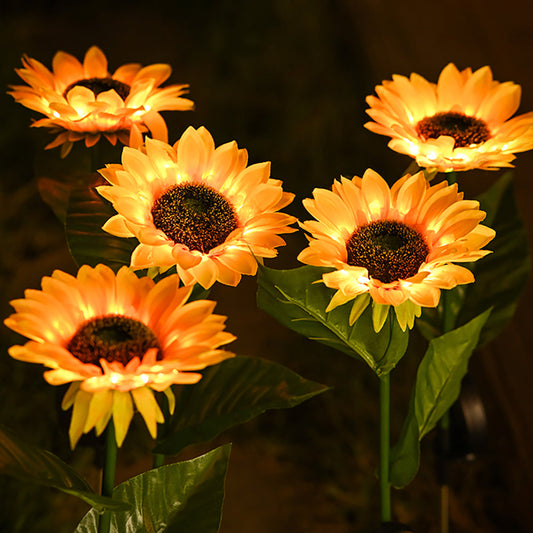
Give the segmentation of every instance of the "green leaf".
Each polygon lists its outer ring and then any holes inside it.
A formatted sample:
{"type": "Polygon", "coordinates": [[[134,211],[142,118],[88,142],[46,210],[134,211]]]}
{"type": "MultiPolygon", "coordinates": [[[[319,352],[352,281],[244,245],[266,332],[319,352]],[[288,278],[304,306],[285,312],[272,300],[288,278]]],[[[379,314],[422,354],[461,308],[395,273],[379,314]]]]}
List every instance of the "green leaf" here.
{"type": "MultiPolygon", "coordinates": [[[[160,467],[132,478],[116,487],[113,492],[113,496],[130,502],[134,508],[130,511],[112,513],[110,533],[216,533],[220,525],[224,492],[224,482],[230,454],[231,445],[226,445],[197,458],[191,460],[160,467]]],[[[82,520],[74,533],[94,533],[97,531],[99,515],[92,509],[82,520]]]]}
{"type": "Polygon", "coordinates": [[[462,325],[489,308],[493,310],[480,336],[480,345],[485,344],[499,335],[514,313],[520,296],[525,287],[530,269],[530,259],[526,232],[514,198],[513,179],[512,172],[503,175],[491,188],[478,197],[482,210],[486,211],[487,217],[483,223],[493,228],[496,232],[496,237],[485,247],[493,253],[469,265],[475,276],[475,283],[458,287],[450,291],[443,291],[438,309],[424,309],[423,317],[416,322],[427,339],[437,336],[444,331],[445,315],[455,316],[455,325],[462,325]]]}
{"type": "Polygon", "coordinates": [[[84,184],[73,185],[70,194],[66,223],[66,233],[67,241],[71,254],[78,265],[87,264],[94,266],[99,263],[104,263],[116,271],[122,266],[130,264],[131,255],[138,243],[135,238],[119,238],[104,232],[101,228],[106,221],[116,214],[111,204],[109,203],[96,192],[95,187],[104,183],[103,177],[93,181],[90,185],[84,184]]]}
{"type": "Polygon", "coordinates": [[[325,344],[351,356],[362,358],[378,376],[389,373],[406,351],[408,340],[408,332],[402,331],[393,313],[389,313],[384,325],[379,334],[375,333],[372,322],[372,309],[370,305],[352,326],[349,325],[350,305],[342,305],[326,314],[325,310],[335,291],[326,287],[323,283],[316,283],[328,269],[306,266],[290,270],[275,270],[260,266],[258,276],[258,291],[257,298],[258,306],[287,327],[309,338],[325,344]]]}
{"type": "Polygon", "coordinates": [[[160,440],[155,449],[155,453],[176,454],[188,445],[208,441],[228,428],[246,421],[268,410],[292,407],[328,389],[326,386],[305,379],[281,365],[260,358],[239,356],[225,361],[204,371],[204,377],[194,386],[186,385],[174,388],[176,399],[176,409],[165,430],[165,437],[160,440]]]}
{"type": "Polygon", "coordinates": [[[65,225],[66,220],[71,184],[63,181],[44,177],[38,178],[38,188],[40,196],[44,201],[52,210],[57,218],[65,225]]]}
{"type": "Polygon", "coordinates": [[[47,451],[22,441],[10,430],[0,425],[0,473],[23,480],[58,489],[68,494],[78,497],[95,508],[101,511],[105,509],[120,510],[129,508],[129,504],[122,501],[100,496],[95,493],[86,480],[67,464],[58,457],[47,451]]]}
{"type": "Polygon", "coordinates": [[[462,380],[467,371],[469,359],[477,345],[481,331],[488,320],[491,310],[488,310],[463,326],[432,340],[418,368],[415,386],[412,393],[408,412],[399,441],[391,451],[391,483],[398,488],[406,486],[415,476],[419,466],[420,440],[433,429],[442,416],[458,398],[462,380]]]}

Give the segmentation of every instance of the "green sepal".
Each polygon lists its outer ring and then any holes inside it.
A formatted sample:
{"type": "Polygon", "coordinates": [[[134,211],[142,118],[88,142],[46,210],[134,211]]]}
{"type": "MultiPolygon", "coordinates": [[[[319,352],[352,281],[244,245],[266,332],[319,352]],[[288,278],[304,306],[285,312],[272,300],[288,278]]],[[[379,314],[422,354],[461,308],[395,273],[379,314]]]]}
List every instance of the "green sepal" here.
{"type": "Polygon", "coordinates": [[[427,350],[418,368],[416,380],[411,396],[408,413],[398,442],[391,451],[390,476],[392,485],[398,488],[406,486],[415,476],[419,468],[420,440],[433,429],[442,416],[458,398],[462,380],[467,371],[469,359],[477,345],[482,330],[489,318],[491,310],[489,309],[463,326],[431,340],[427,350]]]}
{"type": "MultiPolygon", "coordinates": [[[[159,467],[132,478],[114,488],[113,496],[130,502],[133,508],[128,511],[115,512],[111,516],[110,533],[138,533],[143,532],[176,533],[190,532],[199,533],[215,533],[219,530],[224,496],[224,486],[231,445],[225,445],[195,459],[159,467]]],[[[95,533],[98,529],[99,514],[92,510],[85,515],[74,533],[95,533]]]]}
{"type": "Polygon", "coordinates": [[[117,510],[129,509],[130,505],[124,501],[98,495],[92,489],[88,482],[71,467],[49,451],[41,449],[36,446],[26,443],[7,428],[0,426],[0,473],[26,481],[54,488],[83,500],[100,512],[106,509],[117,510]]]}
{"type": "Polygon", "coordinates": [[[388,317],[390,305],[386,304],[380,304],[373,302],[372,307],[372,320],[373,328],[376,333],[379,333],[383,327],[388,317]]]}
{"type": "Polygon", "coordinates": [[[399,324],[402,330],[411,329],[413,328],[415,322],[415,318],[420,317],[422,312],[421,307],[412,302],[412,301],[408,299],[398,306],[394,306],[394,311],[399,324]]]}
{"type": "Polygon", "coordinates": [[[350,316],[351,309],[349,305],[341,305],[327,313],[326,309],[334,293],[334,289],[329,289],[322,283],[314,283],[322,278],[322,274],[332,269],[306,266],[290,270],[276,270],[260,266],[258,273],[258,289],[257,298],[258,306],[285,326],[313,340],[323,343],[352,357],[360,358],[379,376],[390,372],[405,353],[408,342],[408,333],[402,331],[393,313],[389,313],[379,334],[374,333],[372,318],[372,310],[369,305],[355,323],[350,325],[350,316]]]}
{"type": "Polygon", "coordinates": [[[206,369],[201,380],[193,386],[186,385],[173,387],[176,399],[175,412],[162,429],[162,434],[155,448],[154,453],[176,454],[189,445],[209,441],[223,431],[233,426],[244,422],[270,409],[290,408],[327,390],[328,387],[303,378],[282,365],[259,358],[238,356],[206,369]]]}
{"type": "Polygon", "coordinates": [[[363,294],[358,296],[354,299],[350,313],[349,318],[349,325],[351,326],[358,320],[369,304],[371,299],[368,293],[363,294]]]}

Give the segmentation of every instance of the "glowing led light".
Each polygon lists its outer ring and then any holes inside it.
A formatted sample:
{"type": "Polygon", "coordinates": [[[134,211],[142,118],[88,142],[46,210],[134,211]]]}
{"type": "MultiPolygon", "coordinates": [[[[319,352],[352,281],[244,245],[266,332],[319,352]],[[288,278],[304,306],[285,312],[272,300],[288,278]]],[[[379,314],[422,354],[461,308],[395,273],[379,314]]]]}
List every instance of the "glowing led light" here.
{"type": "MultiPolygon", "coordinates": [[[[465,154],[457,154],[453,159],[457,161],[464,162],[468,161],[469,159],[469,157],[465,154]]],[[[448,169],[447,172],[453,171],[453,169],[448,169]]]]}
{"type": "Polygon", "coordinates": [[[378,200],[374,200],[376,201],[372,201],[369,205],[369,210],[371,211],[372,215],[377,215],[381,212],[382,206],[380,201],[378,200]]]}

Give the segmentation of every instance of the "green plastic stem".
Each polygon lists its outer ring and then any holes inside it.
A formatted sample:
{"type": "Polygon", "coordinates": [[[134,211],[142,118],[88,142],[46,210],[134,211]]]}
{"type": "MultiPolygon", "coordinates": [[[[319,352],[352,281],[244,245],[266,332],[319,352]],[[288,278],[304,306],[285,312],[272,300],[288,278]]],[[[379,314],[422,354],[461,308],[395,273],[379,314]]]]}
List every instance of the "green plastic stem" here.
{"type": "Polygon", "coordinates": [[[382,524],[391,521],[391,496],[390,473],[390,373],[380,377],[379,397],[380,395],[380,458],[379,469],[380,491],[380,516],[382,524]]]}
{"type": "Polygon", "coordinates": [[[455,171],[451,171],[446,173],[446,178],[448,182],[449,185],[455,184],[457,180],[457,176],[455,171]]]}
{"type": "Polygon", "coordinates": [[[163,454],[154,453],[153,456],[153,467],[154,469],[160,467],[164,465],[165,455],[163,454]]]}

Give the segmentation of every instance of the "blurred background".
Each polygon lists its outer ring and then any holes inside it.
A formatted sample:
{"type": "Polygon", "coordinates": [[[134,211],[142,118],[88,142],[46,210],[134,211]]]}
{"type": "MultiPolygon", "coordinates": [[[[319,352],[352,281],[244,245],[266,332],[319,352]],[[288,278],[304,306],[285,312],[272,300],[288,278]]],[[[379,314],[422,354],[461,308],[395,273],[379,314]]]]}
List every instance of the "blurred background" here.
{"type": "MultiPolygon", "coordinates": [[[[409,165],[410,159],[387,149],[387,138],[366,131],[365,99],[384,78],[416,72],[433,82],[448,61],[462,68],[490,65],[496,80],[520,83],[523,93],[520,112],[533,111],[533,12],[528,1],[443,0],[439,2],[370,0],[179,1],[115,2],[17,1],[1,1],[0,5],[0,146],[0,308],[3,319],[12,311],[7,303],[57,268],[72,272],[76,270],[66,248],[62,228],[38,194],[36,183],[43,148],[53,137],[28,127],[37,115],[15,103],[5,92],[8,85],[21,83],[14,71],[25,53],[49,66],[57,49],[82,57],[93,43],[106,53],[111,71],[126,62],[171,63],[174,72],[168,83],[189,83],[195,112],[165,114],[173,143],[189,125],[208,127],[218,145],[234,139],[249,152],[250,162],[272,161],[272,172],[297,199],[285,210],[301,218],[307,218],[300,202],[316,187],[330,188],[334,177],[360,175],[370,166],[393,183],[409,165]]],[[[248,277],[236,289],[217,286],[210,296],[219,301],[217,312],[228,315],[228,330],[239,336],[232,348],[240,354],[260,356],[283,363],[303,376],[331,386],[332,390],[292,410],[267,413],[210,443],[205,450],[230,440],[233,444],[221,533],[262,533],[369,532],[376,526],[378,513],[377,484],[377,380],[363,364],[289,332],[255,307],[256,280],[248,277]]],[[[458,533],[528,532],[532,530],[533,447],[531,285],[527,286],[514,319],[502,336],[472,357],[469,374],[483,401],[489,421],[486,447],[474,463],[456,462],[451,480],[451,530],[458,533]]],[[[41,368],[11,361],[5,349],[21,339],[0,326],[0,421],[40,446],[47,447],[86,473],[97,485],[91,439],[84,440],[73,455],[68,449],[66,429],[70,415],[59,413],[61,391],[44,383],[41,368]]],[[[4,478],[0,484],[0,532],[71,532],[87,508],[72,497],[4,478]]],[[[439,494],[435,479],[433,435],[423,440],[421,472],[406,490],[393,492],[394,516],[420,533],[438,532],[439,494]]],[[[412,349],[393,374],[393,438],[398,435],[405,412],[422,342],[413,335],[412,349]]],[[[515,174],[516,197],[532,242],[533,236],[533,156],[532,152],[518,155],[515,174]]],[[[142,456],[152,446],[141,424],[136,424],[120,457],[119,481],[143,470],[142,456]]],[[[305,244],[302,234],[294,234],[271,266],[282,269],[298,266],[295,257],[305,244]]],[[[458,181],[468,197],[479,193],[500,174],[492,172],[470,172],[458,181]]],[[[188,450],[188,458],[204,450],[188,450]]]]}

